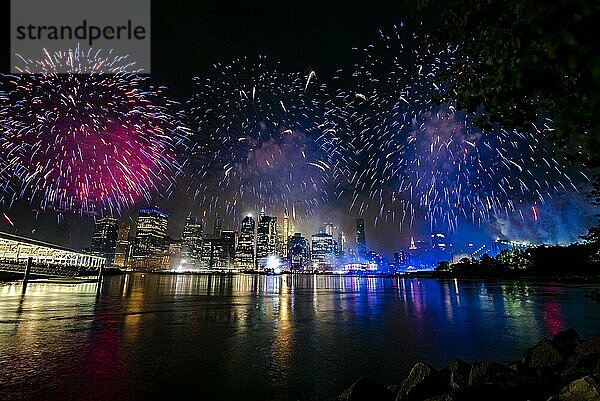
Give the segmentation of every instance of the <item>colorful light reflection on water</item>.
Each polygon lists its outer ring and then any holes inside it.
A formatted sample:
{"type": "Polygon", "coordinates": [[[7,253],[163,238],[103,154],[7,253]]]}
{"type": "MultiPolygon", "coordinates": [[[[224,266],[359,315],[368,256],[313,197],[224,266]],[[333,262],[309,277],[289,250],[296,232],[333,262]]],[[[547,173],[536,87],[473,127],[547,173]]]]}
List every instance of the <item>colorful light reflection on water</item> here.
{"type": "Polygon", "coordinates": [[[321,276],[251,276],[131,275],[108,278],[98,295],[95,283],[76,286],[30,284],[24,297],[18,284],[0,284],[0,383],[4,399],[42,398],[131,400],[161,397],[170,399],[192,389],[205,399],[292,399],[311,400],[332,399],[361,374],[386,383],[396,383],[416,360],[427,360],[440,367],[453,358],[508,361],[519,358],[523,351],[543,336],[550,336],[563,328],[574,327],[583,337],[595,334],[600,326],[600,308],[582,294],[600,285],[553,284],[530,282],[500,282],[321,276]]]}

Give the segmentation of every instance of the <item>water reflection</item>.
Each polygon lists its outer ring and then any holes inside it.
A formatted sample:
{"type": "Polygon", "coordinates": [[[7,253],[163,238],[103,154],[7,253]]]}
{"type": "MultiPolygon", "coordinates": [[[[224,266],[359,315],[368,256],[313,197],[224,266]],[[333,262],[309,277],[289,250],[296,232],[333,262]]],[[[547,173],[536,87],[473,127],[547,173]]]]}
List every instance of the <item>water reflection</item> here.
{"type": "Polygon", "coordinates": [[[218,275],[134,275],[107,278],[98,295],[96,284],[69,286],[31,283],[23,297],[18,284],[0,285],[0,386],[9,399],[35,398],[88,399],[144,399],[160,395],[170,398],[192,386],[208,399],[331,399],[358,376],[366,375],[384,382],[395,382],[416,360],[426,359],[439,366],[453,358],[510,360],[516,358],[542,335],[549,336],[567,327],[574,327],[584,336],[594,334],[599,326],[597,306],[582,296],[596,285],[564,285],[529,282],[485,282],[481,281],[394,279],[305,275],[289,276],[218,275]]]}

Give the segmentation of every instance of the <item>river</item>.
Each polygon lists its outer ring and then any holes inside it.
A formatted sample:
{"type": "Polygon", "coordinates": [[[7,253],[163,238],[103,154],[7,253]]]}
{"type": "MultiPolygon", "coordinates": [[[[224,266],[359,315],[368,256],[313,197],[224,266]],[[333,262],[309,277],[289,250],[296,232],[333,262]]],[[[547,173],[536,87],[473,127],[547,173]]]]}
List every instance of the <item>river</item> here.
{"type": "Polygon", "coordinates": [[[448,280],[297,275],[271,276],[237,275],[175,275],[131,274],[106,278],[99,293],[96,284],[65,285],[30,283],[24,296],[18,283],[0,283],[0,391],[3,399],[120,400],[171,399],[192,392],[201,400],[331,400],[361,375],[383,383],[397,383],[416,360],[426,360],[441,368],[451,359],[508,361],[518,359],[528,346],[565,328],[573,327],[584,337],[600,333],[600,307],[583,295],[600,284],[588,283],[580,284],[516,281],[448,280]]]}

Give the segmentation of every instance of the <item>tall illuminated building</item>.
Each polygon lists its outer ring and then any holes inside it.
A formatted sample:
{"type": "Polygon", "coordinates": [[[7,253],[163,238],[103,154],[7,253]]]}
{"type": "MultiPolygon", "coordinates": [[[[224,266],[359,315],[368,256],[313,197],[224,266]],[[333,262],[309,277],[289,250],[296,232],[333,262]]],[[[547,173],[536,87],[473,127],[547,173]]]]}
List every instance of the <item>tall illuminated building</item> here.
{"type": "Polygon", "coordinates": [[[322,232],[312,235],[311,242],[311,259],[313,267],[320,270],[331,270],[334,266],[334,243],[332,235],[322,232]]]}
{"type": "Polygon", "coordinates": [[[181,247],[181,263],[184,268],[195,268],[199,267],[202,251],[202,245],[203,223],[201,219],[189,216],[186,220],[183,231],[181,247]]]}
{"type": "Polygon", "coordinates": [[[337,252],[339,255],[343,255],[345,253],[346,241],[346,237],[344,233],[341,229],[338,229],[338,236],[337,243],[338,247],[337,252]]]}
{"type": "Polygon", "coordinates": [[[394,253],[394,260],[393,265],[394,263],[394,268],[397,270],[405,268],[406,263],[408,259],[408,254],[403,251],[401,249],[401,251],[394,253]]]}
{"type": "Polygon", "coordinates": [[[365,228],[364,219],[358,218],[356,221],[356,238],[357,252],[358,256],[363,257],[367,256],[367,250],[366,241],[365,228]]]}
{"type": "Polygon", "coordinates": [[[164,268],[176,269],[183,265],[181,263],[181,259],[182,241],[174,239],[167,237],[167,254],[164,261],[164,268]]]}
{"type": "Polygon", "coordinates": [[[294,235],[289,237],[288,244],[287,248],[289,249],[288,258],[288,262],[291,270],[313,270],[310,261],[310,247],[308,242],[306,238],[301,235],[301,233],[295,233],[294,235]]]}
{"type": "Polygon", "coordinates": [[[256,222],[252,216],[246,216],[242,221],[242,223],[234,259],[236,269],[243,270],[250,270],[256,268],[255,249],[255,238],[256,222]]]}
{"type": "Polygon", "coordinates": [[[288,243],[290,235],[290,229],[288,209],[286,207],[283,220],[282,232],[281,251],[281,255],[283,258],[287,258],[288,254],[288,243]]]}
{"type": "Polygon", "coordinates": [[[332,236],[333,236],[333,225],[331,222],[328,222],[324,223],[324,232],[329,235],[332,236]]]}
{"type": "Polygon", "coordinates": [[[220,271],[234,269],[235,267],[234,261],[235,253],[236,232],[232,230],[221,230],[221,237],[216,237],[212,236],[204,238],[202,245],[202,250],[201,267],[205,269],[220,270],[220,271]]]}
{"type": "Polygon", "coordinates": [[[222,243],[223,251],[223,258],[224,264],[226,269],[231,269],[235,268],[235,253],[237,236],[237,232],[233,230],[222,230],[220,239],[222,243]]]}
{"type": "Polygon", "coordinates": [[[257,227],[256,244],[256,256],[258,268],[260,269],[264,267],[269,256],[277,253],[278,249],[277,218],[272,216],[265,215],[264,208],[260,214],[257,227]]]}
{"type": "Polygon", "coordinates": [[[210,235],[205,235],[202,242],[201,249],[201,256],[199,266],[202,269],[211,269],[216,267],[215,259],[218,258],[219,248],[215,249],[215,243],[217,239],[214,238],[210,235]]]}
{"type": "Polygon", "coordinates": [[[213,234],[214,237],[217,238],[221,236],[222,226],[222,218],[221,218],[217,216],[214,223],[213,234]]]}
{"type": "Polygon", "coordinates": [[[270,253],[275,255],[279,254],[280,248],[281,237],[280,232],[281,228],[278,224],[278,220],[276,216],[271,217],[271,225],[270,229],[271,229],[269,236],[269,241],[270,253]]]}
{"type": "Polygon", "coordinates": [[[114,262],[114,266],[121,268],[127,268],[130,261],[131,251],[131,244],[129,238],[130,226],[126,224],[122,224],[119,226],[116,245],[114,262]]]}
{"type": "Polygon", "coordinates": [[[91,246],[91,254],[105,258],[105,264],[109,266],[114,263],[117,242],[119,227],[117,218],[108,217],[104,217],[99,219],[95,222],[91,246]]]}
{"type": "Polygon", "coordinates": [[[168,220],[168,214],[155,208],[140,209],[138,216],[133,261],[134,268],[141,269],[159,269],[164,268],[164,259],[168,249],[168,245],[166,239],[168,220]]]}

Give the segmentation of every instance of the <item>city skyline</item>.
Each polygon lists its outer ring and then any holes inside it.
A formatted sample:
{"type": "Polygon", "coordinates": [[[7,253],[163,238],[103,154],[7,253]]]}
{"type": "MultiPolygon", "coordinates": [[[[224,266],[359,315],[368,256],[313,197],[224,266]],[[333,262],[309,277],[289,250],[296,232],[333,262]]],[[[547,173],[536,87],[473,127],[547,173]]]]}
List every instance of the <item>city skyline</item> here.
{"type": "MultiPolygon", "coordinates": [[[[566,201],[558,198],[558,207],[548,206],[548,210],[557,209],[558,213],[552,214],[541,207],[542,218],[548,219],[545,223],[529,227],[530,231],[520,226],[519,216],[514,216],[516,223],[511,227],[510,218],[499,222],[500,230],[492,223],[492,229],[476,226],[466,223],[461,225],[457,232],[442,231],[458,239],[462,237],[474,239],[479,242],[492,242],[496,239],[527,242],[541,244],[566,243],[577,241],[579,236],[585,234],[586,224],[593,224],[595,207],[591,205],[585,195],[566,201]]],[[[93,232],[94,218],[87,216],[62,215],[59,221],[56,214],[50,212],[42,213],[31,211],[21,205],[17,207],[19,213],[14,210],[5,210],[6,217],[1,219],[0,230],[59,244],[75,249],[83,249],[89,247],[93,232]],[[7,217],[11,219],[12,225],[7,221],[7,217]]],[[[419,238],[428,238],[432,230],[427,222],[417,222],[412,228],[406,227],[401,231],[398,224],[382,222],[375,217],[366,219],[366,230],[385,234],[371,236],[370,244],[391,258],[401,244],[408,244],[411,236],[419,238]]],[[[342,209],[329,209],[324,206],[320,212],[309,219],[301,218],[298,226],[303,233],[316,232],[327,219],[334,220],[347,232],[352,233],[357,216],[347,213],[342,209]]],[[[169,206],[172,202],[156,202],[159,209],[169,211],[170,223],[167,229],[170,236],[177,239],[181,236],[187,217],[194,208],[185,208],[185,203],[180,200],[177,207],[164,207],[159,205],[169,206]]],[[[127,210],[118,220],[133,226],[137,218],[137,209],[127,210]]],[[[215,216],[207,210],[191,214],[200,218],[204,217],[208,224],[213,224],[215,216]]],[[[229,227],[237,227],[239,221],[225,217],[223,224],[229,227]]],[[[243,207],[244,215],[251,214],[257,217],[261,211],[243,207]]],[[[286,209],[282,207],[275,212],[282,220],[286,209]]],[[[347,236],[350,242],[355,242],[355,236],[352,234],[347,236]]]]}
{"type": "Polygon", "coordinates": [[[391,255],[369,244],[370,233],[365,229],[365,220],[357,217],[353,230],[346,231],[332,219],[326,218],[316,231],[306,232],[296,228],[285,210],[281,220],[262,209],[257,217],[248,214],[237,227],[224,226],[222,217],[215,216],[212,225],[205,219],[189,215],[179,236],[173,237],[166,234],[170,215],[155,208],[144,208],[139,211],[136,224],[132,226],[113,218],[101,218],[96,221],[89,250],[92,255],[104,257],[107,266],[139,271],[214,271],[261,272],[266,271],[331,272],[364,272],[395,273],[413,270],[431,270],[443,262],[454,262],[463,258],[479,258],[486,254],[495,258],[502,250],[521,249],[535,244],[520,243],[497,239],[493,242],[480,242],[475,239],[459,240],[443,232],[432,231],[428,237],[411,236],[407,242],[398,244],[391,255]],[[348,242],[348,236],[355,236],[355,242],[348,242]]]}

